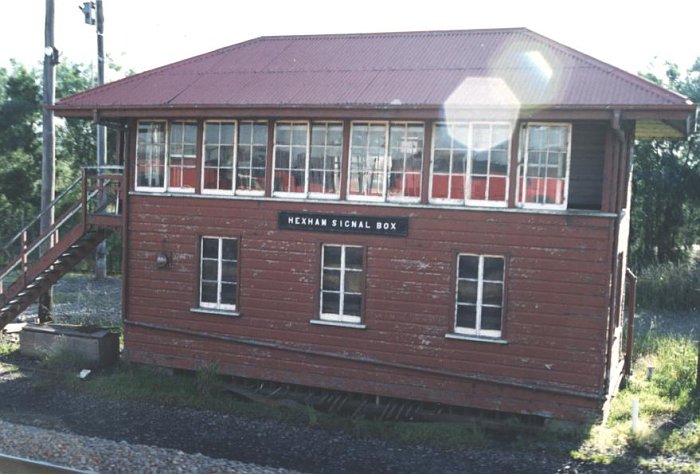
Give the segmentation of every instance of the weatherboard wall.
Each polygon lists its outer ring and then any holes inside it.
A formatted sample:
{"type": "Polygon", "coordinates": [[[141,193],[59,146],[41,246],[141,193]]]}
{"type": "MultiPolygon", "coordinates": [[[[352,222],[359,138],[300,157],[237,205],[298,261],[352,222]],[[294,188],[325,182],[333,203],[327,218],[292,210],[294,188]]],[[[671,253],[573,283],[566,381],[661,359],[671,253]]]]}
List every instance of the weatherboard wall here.
{"type": "Polygon", "coordinates": [[[363,207],[351,205],[144,195],[132,195],[127,229],[129,278],[126,344],[130,360],[191,369],[215,363],[225,373],[282,382],[493,409],[579,419],[594,412],[599,403],[593,397],[604,390],[605,340],[609,299],[609,257],[612,220],[607,217],[396,207],[363,207]],[[455,265],[457,253],[481,253],[506,256],[506,307],[502,335],[507,344],[448,339],[454,320],[455,265]],[[366,253],[364,329],[318,325],[309,322],[318,319],[321,245],[325,243],[363,245],[366,253]],[[239,257],[240,272],[239,316],[207,314],[190,310],[197,306],[199,263],[197,246],[201,235],[240,238],[239,257]],[[279,230],[277,218],[281,211],[382,215],[408,218],[409,228],[406,238],[279,230]],[[159,270],[154,263],[159,252],[167,252],[173,258],[170,267],[159,270]]]}

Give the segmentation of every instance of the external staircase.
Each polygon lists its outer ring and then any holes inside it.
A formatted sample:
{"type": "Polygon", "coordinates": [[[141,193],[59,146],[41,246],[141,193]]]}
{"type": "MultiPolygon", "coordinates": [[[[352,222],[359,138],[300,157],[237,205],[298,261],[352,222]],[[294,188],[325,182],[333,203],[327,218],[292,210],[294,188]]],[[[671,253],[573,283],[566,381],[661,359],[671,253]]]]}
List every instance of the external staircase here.
{"type": "Polygon", "coordinates": [[[122,229],[123,171],[121,167],[110,166],[98,168],[83,168],[80,175],[51,203],[49,207],[36,217],[0,249],[0,265],[6,264],[0,272],[0,330],[10,323],[29,306],[45,293],[64,275],[71,270],[111,234],[122,229]],[[42,232],[38,230],[41,219],[48,212],[62,213],[51,227],[42,232]]]}

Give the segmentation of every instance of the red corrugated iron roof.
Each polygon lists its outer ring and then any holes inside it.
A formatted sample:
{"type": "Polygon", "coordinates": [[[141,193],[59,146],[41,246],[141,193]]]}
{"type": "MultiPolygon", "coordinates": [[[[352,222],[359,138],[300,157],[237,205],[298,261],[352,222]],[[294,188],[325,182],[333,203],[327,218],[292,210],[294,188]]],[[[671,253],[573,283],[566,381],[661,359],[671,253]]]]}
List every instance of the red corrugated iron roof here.
{"type": "Polygon", "coordinates": [[[684,97],[525,29],[442,31],[374,34],[275,37],[262,37],[146,72],[63,99],[55,107],[56,111],[206,107],[314,107],[442,107],[448,104],[461,107],[635,107],[658,108],[688,107],[690,103],[684,97]]]}

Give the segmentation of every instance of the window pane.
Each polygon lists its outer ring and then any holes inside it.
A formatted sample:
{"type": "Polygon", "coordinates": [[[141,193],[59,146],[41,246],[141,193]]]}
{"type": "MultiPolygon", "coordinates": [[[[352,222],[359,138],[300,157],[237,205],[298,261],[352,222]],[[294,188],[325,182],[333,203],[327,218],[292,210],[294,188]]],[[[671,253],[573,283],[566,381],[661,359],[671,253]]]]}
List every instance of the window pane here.
{"type": "Polygon", "coordinates": [[[342,249],[338,246],[324,246],[324,256],[323,263],[324,267],[340,268],[341,260],[341,253],[342,249]]]}
{"type": "Polygon", "coordinates": [[[322,289],[325,290],[340,291],[340,282],[341,274],[340,270],[330,270],[326,269],[323,273],[323,284],[322,289]]]}
{"type": "Polygon", "coordinates": [[[253,134],[253,143],[257,145],[267,145],[267,132],[268,128],[267,124],[255,124],[253,134]]]}
{"type": "Polygon", "coordinates": [[[477,304],[478,281],[463,280],[458,281],[458,290],[457,301],[460,303],[468,303],[477,304]]]}
{"type": "Polygon", "coordinates": [[[242,122],[239,127],[239,142],[250,143],[252,136],[252,124],[249,122],[242,122]]]}
{"type": "Polygon", "coordinates": [[[322,301],[322,313],[329,314],[340,314],[340,301],[338,293],[327,292],[323,291],[321,295],[322,301]]]}
{"type": "Polygon", "coordinates": [[[499,281],[503,281],[504,260],[502,258],[484,257],[484,263],[483,276],[484,280],[499,281]]]}
{"type": "Polygon", "coordinates": [[[345,291],[353,293],[361,293],[362,289],[362,273],[357,271],[347,271],[345,274],[345,291]]]}
{"type": "Polygon", "coordinates": [[[226,260],[237,260],[237,249],[236,240],[230,239],[222,239],[222,258],[226,260]]]}
{"type": "Polygon", "coordinates": [[[294,125],[292,132],[292,145],[301,145],[306,146],[307,140],[307,125],[294,125]]]}
{"type": "Polygon", "coordinates": [[[503,287],[501,283],[494,283],[484,282],[482,290],[482,303],[484,304],[500,306],[502,303],[502,289],[503,287]]]}
{"type": "Polygon", "coordinates": [[[458,305],[457,310],[456,322],[456,326],[465,328],[469,328],[476,329],[476,306],[470,305],[458,305]]]}
{"type": "Polygon", "coordinates": [[[222,272],[221,278],[222,282],[236,282],[237,266],[237,262],[227,261],[223,261],[221,266],[222,272]]]}
{"type": "Polygon", "coordinates": [[[221,304],[232,305],[236,305],[236,285],[234,284],[222,283],[221,288],[221,304]]]}
{"type": "Polygon", "coordinates": [[[481,329],[486,330],[501,330],[501,321],[502,313],[501,308],[489,307],[482,307],[481,316],[481,329]]]}
{"type": "Polygon", "coordinates": [[[451,137],[447,125],[441,124],[435,126],[435,130],[434,147],[439,148],[447,149],[451,147],[451,137]]]}
{"type": "Polygon", "coordinates": [[[351,316],[361,316],[361,305],[362,299],[361,295],[349,295],[345,295],[344,303],[343,314],[351,316]]]}
{"type": "Polygon", "coordinates": [[[234,124],[230,123],[226,123],[221,125],[221,136],[220,143],[225,144],[233,145],[234,141],[234,124]]]}
{"type": "Polygon", "coordinates": [[[277,124],[276,127],[276,134],[275,143],[279,145],[289,145],[291,142],[291,125],[277,124]]]}
{"type": "Polygon", "coordinates": [[[214,260],[204,260],[202,263],[202,279],[205,280],[218,281],[218,261],[214,260]]]}
{"type": "Polygon", "coordinates": [[[358,269],[362,269],[363,263],[363,248],[359,247],[346,247],[346,257],[345,264],[346,268],[358,269]]]}
{"type": "Polygon", "coordinates": [[[217,292],[218,290],[216,282],[203,282],[201,290],[201,301],[208,303],[217,303],[217,292]]]}
{"type": "Polygon", "coordinates": [[[478,274],[479,258],[480,257],[476,256],[463,255],[459,257],[459,278],[465,278],[478,279],[478,274]]]}
{"type": "Polygon", "coordinates": [[[203,258],[212,258],[217,259],[218,257],[219,239],[204,238],[202,243],[203,253],[203,258]]]}
{"type": "Polygon", "coordinates": [[[452,173],[459,174],[465,173],[466,167],[467,154],[466,150],[454,150],[452,158],[452,173]]]}

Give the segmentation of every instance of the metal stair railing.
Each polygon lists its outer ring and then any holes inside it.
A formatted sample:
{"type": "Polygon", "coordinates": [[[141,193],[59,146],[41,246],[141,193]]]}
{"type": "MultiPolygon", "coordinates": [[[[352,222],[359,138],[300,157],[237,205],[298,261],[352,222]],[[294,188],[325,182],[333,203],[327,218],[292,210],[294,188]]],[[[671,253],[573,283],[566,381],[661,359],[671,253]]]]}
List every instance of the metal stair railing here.
{"type": "Polygon", "coordinates": [[[27,277],[29,267],[39,261],[42,255],[58,242],[61,234],[65,235],[79,225],[83,225],[83,233],[90,227],[90,216],[96,215],[117,217],[121,215],[123,178],[123,166],[103,166],[99,167],[85,167],[81,169],[81,175],[70,183],[68,187],[55,198],[46,210],[40,213],[8,242],[2,246],[2,254],[10,258],[0,273],[0,309],[13,295],[6,295],[4,289],[14,286],[20,279],[24,279],[22,287],[28,284],[27,277]],[[61,209],[63,213],[48,230],[42,233],[37,230],[41,216],[52,210],[61,209]],[[79,186],[79,197],[73,195],[79,186]],[[72,198],[72,202],[65,202],[68,198],[72,198]]]}

